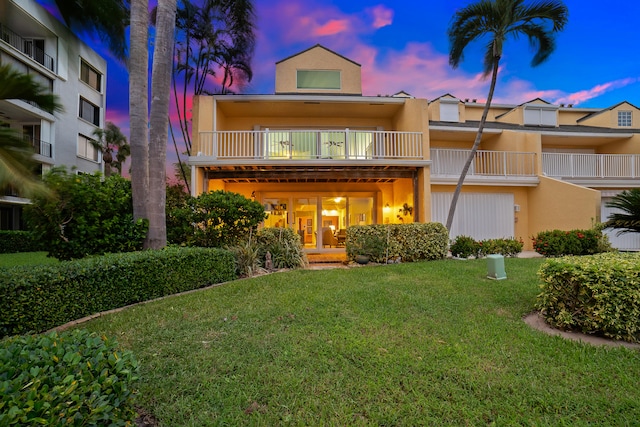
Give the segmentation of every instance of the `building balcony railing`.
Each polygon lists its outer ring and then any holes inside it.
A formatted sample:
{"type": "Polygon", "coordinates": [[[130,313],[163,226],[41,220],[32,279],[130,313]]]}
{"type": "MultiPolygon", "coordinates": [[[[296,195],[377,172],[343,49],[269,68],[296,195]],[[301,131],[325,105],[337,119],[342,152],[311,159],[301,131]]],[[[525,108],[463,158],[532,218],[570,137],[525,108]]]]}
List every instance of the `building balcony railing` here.
{"type": "MultiPolygon", "coordinates": [[[[478,150],[468,171],[466,176],[499,177],[532,177],[536,176],[535,169],[535,153],[529,152],[518,152],[496,151],[478,150]]],[[[431,149],[431,158],[432,162],[431,171],[431,177],[447,177],[454,176],[459,177],[470,152],[470,150],[458,149],[431,149]]]]}
{"type": "Polygon", "coordinates": [[[33,138],[27,135],[24,135],[24,139],[30,143],[33,148],[35,154],[38,154],[45,157],[52,158],[52,144],[48,142],[43,141],[39,139],[33,138]]]}
{"type": "Polygon", "coordinates": [[[55,72],[55,62],[54,58],[47,54],[40,48],[34,45],[33,40],[25,39],[6,26],[0,23],[0,38],[24,54],[42,65],[53,72],[55,72]]]}
{"type": "Polygon", "coordinates": [[[640,178],[640,155],[634,154],[592,154],[570,153],[542,153],[543,165],[543,170],[544,174],[550,177],[564,178],[568,179],[575,178],[598,178],[605,179],[610,178],[619,179],[640,178]]]}
{"type": "Polygon", "coordinates": [[[219,160],[246,159],[282,161],[291,160],[373,160],[386,159],[409,160],[423,160],[422,132],[343,130],[265,130],[252,131],[204,131],[199,133],[199,147],[198,156],[206,156],[219,160]]]}

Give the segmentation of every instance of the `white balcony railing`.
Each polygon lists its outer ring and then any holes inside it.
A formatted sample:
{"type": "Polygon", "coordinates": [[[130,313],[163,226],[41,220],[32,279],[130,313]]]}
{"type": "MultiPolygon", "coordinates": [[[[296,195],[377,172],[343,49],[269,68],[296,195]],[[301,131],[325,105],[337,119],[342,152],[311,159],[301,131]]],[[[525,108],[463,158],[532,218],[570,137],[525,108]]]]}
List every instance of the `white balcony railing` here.
{"type": "Polygon", "coordinates": [[[219,160],[236,159],[288,160],[333,159],[355,160],[390,159],[420,160],[424,159],[422,144],[422,133],[418,132],[343,130],[272,130],[266,129],[257,131],[204,131],[199,133],[199,146],[198,155],[212,157],[219,160]]]}
{"type": "MultiPolygon", "coordinates": [[[[475,155],[474,160],[471,164],[467,176],[474,176],[505,177],[531,177],[536,176],[535,169],[535,153],[527,152],[518,152],[496,151],[478,150],[475,155]]],[[[431,156],[432,163],[431,170],[431,175],[435,177],[440,176],[459,176],[471,150],[457,149],[431,149],[431,156]]]]}
{"type": "Polygon", "coordinates": [[[543,153],[543,170],[544,174],[551,177],[570,178],[636,178],[640,177],[640,155],[632,154],[592,154],[570,153],[543,153]]]}

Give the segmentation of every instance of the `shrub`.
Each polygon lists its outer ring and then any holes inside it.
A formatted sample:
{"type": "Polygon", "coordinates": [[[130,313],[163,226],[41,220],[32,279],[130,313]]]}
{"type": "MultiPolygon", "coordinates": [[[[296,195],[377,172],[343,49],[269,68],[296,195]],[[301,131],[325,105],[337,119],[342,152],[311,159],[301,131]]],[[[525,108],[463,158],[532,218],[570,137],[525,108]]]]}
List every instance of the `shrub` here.
{"type": "Polygon", "coordinates": [[[113,254],[51,265],[20,267],[0,270],[0,336],[44,331],[59,325],[96,313],[167,295],[198,288],[236,278],[233,255],[227,251],[219,249],[191,248],[174,248],[155,251],[113,254]]]}
{"type": "Polygon", "coordinates": [[[566,257],[547,260],[541,267],[538,274],[542,282],[541,287],[542,291],[538,297],[536,305],[548,323],[561,329],[576,330],[586,333],[602,335],[615,339],[621,339],[632,342],[640,342],[640,254],[626,254],[606,253],[584,257],[566,257]]]}
{"type": "Polygon", "coordinates": [[[30,252],[41,251],[45,249],[44,245],[36,239],[35,239],[33,234],[29,231],[20,231],[0,230],[0,253],[7,253],[30,252]]]}
{"type": "Polygon", "coordinates": [[[357,242],[361,240],[363,235],[373,236],[373,240],[380,242],[383,250],[376,250],[377,256],[372,257],[370,261],[383,263],[390,259],[394,260],[399,258],[406,263],[421,260],[428,260],[441,259],[446,256],[448,243],[448,233],[445,227],[439,223],[412,223],[408,224],[397,224],[357,226],[347,227],[346,246],[346,252],[348,259],[353,260],[358,253],[359,244],[357,242]]]}
{"type": "Polygon", "coordinates": [[[516,257],[522,250],[524,241],[513,238],[499,238],[497,239],[489,239],[478,242],[479,248],[479,256],[486,256],[492,254],[500,254],[506,257],[516,257]]]}
{"type": "Polygon", "coordinates": [[[451,244],[450,249],[452,256],[462,258],[467,258],[471,256],[477,257],[480,252],[480,245],[473,238],[468,236],[461,235],[457,236],[451,244]]]}
{"type": "Polygon", "coordinates": [[[103,179],[99,174],[91,175],[77,175],[56,167],[44,177],[44,182],[54,196],[37,196],[32,199],[32,204],[25,207],[25,216],[33,231],[34,238],[42,242],[49,251],[49,255],[61,260],[79,259],[86,256],[140,250],[148,228],[146,220],[134,221],[130,181],[116,175],[103,179]]]}
{"type": "Polygon", "coordinates": [[[227,249],[234,255],[235,261],[236,274],[241,277],[251,277],[259,271],[261,270],[261,266],[259,250],[258,246],[256,242],[248,238],[247,242],[232,246],[227,249]]]}
{"type": "Polygon", "coordinates": [[[267,251],[271,253],[272,264],[274,268],[304,268],[308,263],[307,258],[300,240],[300,236],[291,228],[284,228],[271,227],[260,229],[257,233],[257,241],[259,258],[263,266],[267,251]]]}
{"type": "Polygon", "coordinates": [[[80,330],[70,332],[33,336],[18,336],[0,341],[0,425],[105,425],[116,426],[133,425],[136,415],[133,403],[134,392],[132,388],[138,378],[138,366],[136,360],[131,352],[119,350],[116,341],[80,330]]]}
{"type": "Polygon", "coordinates": [[[592,228],[594,229],[582,230],[578,229],[569,231],[556,230],[540,232],[536,236],[532,238],[534,250],[544,256],[548,257],[570,255],[589,255],[601,252],[607,247],[604,243],[606,238],[602,234],[601,228],[592,228]]]}
{"type": "Polygon", "coordinates": [[[202,194],[196,198],[189,196],[182,203],[178,196],[174,208],[167,212],[168,228],[172,229],[167,233],[171,238],[170,242],[192,246],[211,247],[222,247],[236,245],[249,237],[250,233],[255,232],[258,226],[266,217],[264,207],[258,202],[248,199],[241,194],[223,191],[214,191],[202,194]]]}

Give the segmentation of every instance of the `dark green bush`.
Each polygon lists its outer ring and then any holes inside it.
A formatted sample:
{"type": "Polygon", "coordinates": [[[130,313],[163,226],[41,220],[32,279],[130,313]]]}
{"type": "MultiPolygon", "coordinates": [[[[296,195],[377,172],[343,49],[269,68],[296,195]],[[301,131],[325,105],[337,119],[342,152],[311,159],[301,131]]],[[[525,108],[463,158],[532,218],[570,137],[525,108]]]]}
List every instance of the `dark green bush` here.
{"type": "Polygon", "coordinates": [[[538,297],[536,305],[548,323],[561,329],[576,330],[584,333],[602,335],[616,339],[621,339],[632,342],[640,342],[640,254],[628,254],[605,253],[591,256],[567,257],[547,260],[541,267],[538,274],[542,282],[541,286],[542,292],[538,297]]]}
{"type": "Polygon", "coordinates": [[[36,239],[34,237],[33,233],[29,231],[20,231],[0,230],[0,253],[36,252],[45,250],[43,244],[36,239]]]}
{"type": "Polygon", "coordinates": [[[481,248],[479,244],[472,237],[468,236],[460,235],[455,238],[451,244],[450,249],[451,253],[453,257],[463,258],[467,258],[471,256],[477,257],[479,255],[481,248]]]}
{"type": "Polygon", "coordinates": [[[237,193],[222,191],[214,191],[202,194],[196,198],[188,197],[181,201],[180,197],[176,197],[175,206],[166,212],[169,242],[191,246],[212,247],[222,247],[236,245],[248,238],[250,234],[255,232],[259,224],[267,217],[262,205],[237,193]]]}
{"type": "Polygon", "coordinates": [[[447,255],[448,233],[445,227],[439,223],[411,223],[409,224],[397,224],[357,226],[347,227],[346,246],[346,253],[349,260],[354,260],[360,249],[358,242],[362,240],[363,235],[373,236],[377,242],[381,241],[382,245],[376,244],[375,249],[376,256],[371,256],[371,261],[381,263],[400,258],[404,262],[411,262],[415,261],[441,259],[447,255]]]}
{"type": "Polygon", "coordinates": [[[0,341],[0,426],[12,425],[31,426],[39,425],[58,426],[66,425],[79,426],[132,426],[136,416],[133,404],[134,391],[132,387],[138,379],[138,366],[136,360],[131,352],[119,350],[116,341],[80,330],[69,332],[30,336],[18,336],[0,341]]]}
{"type": "Polygon", "coordinates": [[[44,266],[15,267],[8,269],[0,269],[0,336],[44,331],[59,325],[96,313],[167,295],[198,288],[236,278],[233,255],[226,250],[199,248],[174,248],[162,250],[115,254],[44,266]]]}
{"type": "Polygon", "coordinates": [[[267,252],[271,253],[272,262],[274,268],[302,268],[306,266],[308,261],[298,234],[291,228],[270,227],[260,229],[257,233],[257,242],[259,258],[264,266],[265,257],[267,252]]]}
{"type": "Polygon", "coordinates": [[[540,232],[536,236],[532,238],[534,250],[540,254],[549,257],[569,255],[589,255],[601,252],[603,251],[603,241],[605,238],[602,234],[601,229],[595,228],[594,229],[582,230],[578,229],[569,231],[556,230],[540,232]]]}
{"type": "Polygon", "coordinates": [[[86,256],[140,250],[148,228],[146,220],[133,221],[131,182],[115,174],[104,179],[100,174],[90,175],[78,175],[56,168],[44,177],[45,184],[51,191],[52,196],[37,196],[32,199],[32,204],[25,207],[25,216],[34,234],[34,238],[43,243],[51,256],[61,260],[79,259],[86,256]]]}

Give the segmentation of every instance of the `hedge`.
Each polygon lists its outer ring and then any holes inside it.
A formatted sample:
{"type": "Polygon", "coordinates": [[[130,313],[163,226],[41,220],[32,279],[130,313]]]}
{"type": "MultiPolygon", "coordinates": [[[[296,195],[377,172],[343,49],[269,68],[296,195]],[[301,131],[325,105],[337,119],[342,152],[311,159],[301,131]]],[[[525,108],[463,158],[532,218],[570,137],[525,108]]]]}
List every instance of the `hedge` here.
{"type": "Polygon", "coordinates": [[[58,426],[66,425],[81,426],[132,426],[136,416],[134,404],[135,391],[133,387],[138,379],[138,363],[130,351],[121,351],[115,341],[83,330],[75,330],[71,332],[53,333],[44,335],[18,336],[0,341],[0,426],[16,425],[29,426],[41,425],[58,426]]]}
{"type": "Polygon", "coordinates": [[[43,251],[44,249],[42,244],[34,239],[33,233],[29,231],[11,230],[0,230],[0,253],[11,253],[28,252],[43,251]]]}
{"type": "Polygon", "coordinates": [[[113,254],[43,266],[15,267],[8,269],[0,269],[0,336],[44,331],[76,319],[100,312],[168,295],[234,279],[236,278],[233,254],[221,249],[197,248],[168,248],[163,250],[113,254]]]}
{"type": "Polygon", "coordinates": [[[640,342],[640,254],[626,254],[604,253],[590,256],[557,258],[547,260],[541,267],[538,274],[542,282],[541,286],[542,292],[538,297],[536,305],[548,323],[560,329],[578,331],[633,342],[640,342]]]}
{"type": "Polygon", "coordinates": [[[446,258],[448,245],[448,231],[441,223],[412,223],[408,224],[399,224],[352,226],[347,228],[346,245],[347,258],[354,260],[357,254],[363,251],[368,252],[373,262],[385,263],[389,260],[399,259],[404,262],[441,259],[446,258]],[[361,241],[366,245],[374,246],[372,251],[362,247],[361,241]]]}

